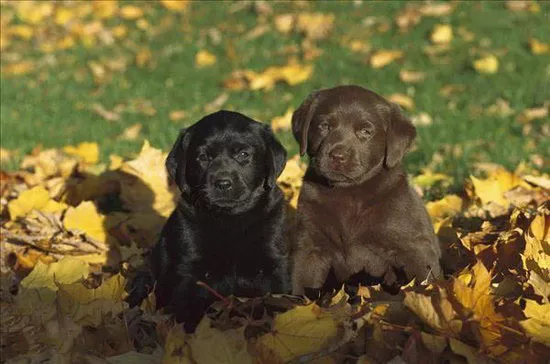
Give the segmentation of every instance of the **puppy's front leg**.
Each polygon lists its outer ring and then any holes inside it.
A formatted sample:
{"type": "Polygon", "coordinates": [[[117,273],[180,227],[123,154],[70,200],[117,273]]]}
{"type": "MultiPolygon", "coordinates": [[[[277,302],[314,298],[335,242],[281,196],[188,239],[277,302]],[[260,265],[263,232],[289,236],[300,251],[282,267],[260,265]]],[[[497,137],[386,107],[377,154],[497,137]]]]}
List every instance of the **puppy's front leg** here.
{"type": "Polygon", "coordinates": [[[325,282],[331,265],[331,261],[317,251],[308,249],[300,249],[295,252],[293,257],[292,278],[292,293],[296,295],[304,295],[308,288],[316,290],[320,290],[325,282]]]}

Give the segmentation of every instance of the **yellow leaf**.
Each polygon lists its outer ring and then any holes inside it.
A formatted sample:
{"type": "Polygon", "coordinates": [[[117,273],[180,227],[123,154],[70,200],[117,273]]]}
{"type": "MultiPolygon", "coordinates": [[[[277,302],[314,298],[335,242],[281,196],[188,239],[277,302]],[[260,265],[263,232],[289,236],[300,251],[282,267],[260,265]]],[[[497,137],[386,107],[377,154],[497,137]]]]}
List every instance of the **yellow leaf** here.
{"type": "Polygon", "coordinates": [[[426,324],[442,333],[454,335],[459,333],[462,328],[462,323],[458,318],[457,314],[447,297],[445,290],[435,285],[425,293],[427,294],[406,289],[405,294],[404,304],[418,316],[426,324]]]}
{"type": "Polygon", "coordinates": [[[400,80],[405,83],[416,83],[420,82],[424,80],[426,76],[426,72],[417,71],[401,70],[399,74],[400,80]]]}
{"type": "Polygon", "coordinates": [[[84,232],[90,237],[102,243],[106,243],[107,237],[107,233],[105,230],[105,217],[99,214],[95,205],[90,201],[84,201],[76,207],[70,207],[65,214],[63,221],[65,228],[69,230],[75,230],[84,232]]]}
{"type": "Polygon", "coordinates": [[[493,74],[497,72],[499,68],[499,61],[497,57],[493,55],[488,55],[486,56],[478,59],[473,62],[473,66],[476,71],[480,73],[489,74],[493,74]]]}
{"type": "Polygon", "coordinates": [[[216,63],[217,59],[215,55],[206,50],[201,50],[196,54],[195,59],[195,63],[198,68],[210,66],[216,63]]]}
{"type": "Polygon", "coordinates": [[[315,40],[323,39],[327,37],[330,33],[333,27],[335,18],[334,14],[312,13],[299,13],[297,21],[297,29],[305,34],[307,38],[315,40]]]}
{"type": "Polygon", "coordinates": [[[130,20],[134,20],[139,18],[143,16],[144,14],[143,10],[140,8],[136,6],[131,5],[127,5],[120,9],[120,15],[123,19],[130,20]]]}
{"type": "Polygon", "coordinates": [[[295,18],[294,14],[283,14],[275,16],[274,20],[275,24],[275,29],[280,32],[284,34],[287,34],[291,32],[294,27],[295,22],[295,18]]]}
{"type": "Polygon", "coordinates": [[[535,293],[543,298],[543,303],[550,303],[550,279],[548,282],[533,270],[529,271],[529,279],[528,283],[532,286],[535,293]]]}
{"type": "Polygon", "coordinates": [[[21,62],[13,63],[2,66],[1,71],[4,75],[13,76],[17,76],[25,74],[33,70],[34,70],[35,66],[33,62],[31,61],[23,61],[21,62]]]}
{"type": "Polygon", "coordinates": [[[322,311],[320,307],[315,304],[311,304],[306,306],[298,306],[284,313],[280,314],[275,317],[274,323],[272,331],[258,338],[255,344],[255,348],[258,353],[260,362],[288,362],[302,355],[313,352],[318,352],[327,347],[339,334],[340,328],[338,324],[331,314],[322,311]]]}
{"type": "Polygon", "coordinates": [[[31,39],[34,33],[34,29],[30,26],[22,24],[18,25],[14,25],[8,28],[8,32],[9,34],[17,36],[23,39],[27,40],[31,39]]]}
{"type": "Polygon", "coordinates": [[[10,215],[10,219],[13,220],[26,215],[33,210],[37,210],[45,212],[57,212],[65,210],[67,208],[66,204],[58,202],[50,198],[48,191],[42,186],[37,186],[29,190],[23,192],[15,199],[8,202],[8,210],[10,215]]]}
{"type": "Polygon", "coordinates": [[[479,330],[481,341],[485,348],[495,355],[501,355],[506,349],[503,345],[498,343],[502,335],[502,323],[505,319],[501,314],[496,312],[494,297],[491,287],[491,275],[480,260],[470,269],[466,269],[460,273],[458,277],[453,280],[453,292],[457,302],[461,305],[462,315],[467,317],[471,317],[479,323],[479,330]]]}
{"type": "Polygon", "coordinates": [[[116,14],[118,10],[118,1],[114,0],[107,1],[103,0],[94,0],[93,3],[94,14],[102,19],[112,18],[116,14]]]}
{"type": "Polygon", "coordinates": [[[425,169],[422,173],[418,175],[413,178],[413,183],[423,188],[429,188],[433,186],[437,183],[443,182],[445,186],[449,184],[454,180],[449,176],[445,174],[439,173],[435,173],[431,170],[425,169]]]}
{"type": "Polygon", "coordinates": [[[398,93],[394,93],[396,94],[389,95],[387,98],[388,100],[397,104],[407,110],[411,110],[415,108],[414,100],[410,97],[406,95],[398,93]]]}
{"type": "Polygon", "coordinates": [[[93,142],[84,142],[76,146],[65,146],[63,149],[64,152],[70,155],[74,155],[80,157],[85,163],[94,164],[98,162],[99,158],[99,147],[97,143],[93,142]]]}
{"type": "Polygon", "coordinates": [[[55,315],[57,311],[55,303],[58,284],[69,284],[83,279],[87,277],[89,272],[88,264],[80,259],[66,256],[58,262],[47,265],[39,260],[28,276],[23,279],[20,284],[20,291],[16,297],[15,302],[20,313],[31,316],[36,323],[44,323],[50,320],[55,315]]]}
{"type": "Polygon", "coordinates": [[[71,35],[67,35],[59,40],[56,45],[57,49],[62,49],[62,50],[66,49],[71,48],[75,45],[75,41],[73,37],[71,35]]]}
{"type": "Polygon", "coordinates": [[[459,196],[455,195],[448,195],[443,198],[437,201],[431,201],[426,203],[426,208],[433,222],[458,214],[462,210],[463,206],[463,200],[459,196]]]}
{"type": "Polygon", "coordinates": [[[165,166],[166,154],[159,150],[151,147],[148,141],[145,141],[139,155],[136,159],[125,162],[119,170],[125,174],[122,178],[120,197],[124,205],[129,211],[150,213],[152,209],[162,216],[166,217],[170,215],[175,206],[175,201],[177,194],[175,187],[168,186],[168,178],[165,166]]]}
{"type": "Polygon", "coordinates": [[[436,24],[433,29],[430,37],[431,41],[435,44],[447,44],[451,42],[453,38],[453,31],[451,26],[447,24],[436,24]]]}
{"type": "Polygon", "coordinates": [[[21,164],[21,168],[34,168],[36,179],[41,180],[55,176],[59,176],[66,178],[72,174],[78,163],[75,159],[56,149],[50,149],[39,152],[38,154],[34,155],[25,156],[21,164]]]}
{"type": "Polygon", "coordinates": [[[198,363],[212,363],[243,364],[255,362],[247,350],[247,343],[244,333],[244,328],[221,331],[218,329],[211,327],[211,321],[208,317],[204,317],[198,326],[194,335],[189,341],[193,360],[198,363]],[[217,350],[211,350],[214,346],[217,350]]]}
{"type": "Polygon", "coordinates": [[[394,61],[403,57],[403,52],[399,50],[379,50],[373,54],[370,58],[370,63],[371,67],[376,68],[381,68],[393,62],[394,61]]]}
{"type": "Polygon", "coordinates": [[[115,26],[112,30],[114,37],[118,38],[116,39],[121,39],[125,37],[128,31],[127,27],[124,25],[117,25],[119,26],[115,26]]]}
{"type": "Polygon", "coordinates": [[[183,11],[189,6],[190,2],[189,0],[160,0],[161,4],[166,8],[169,10],[178,12],[182,12],[183,11]]]}
{"type": "Polygon", "coordinates": [[[525,241],[525,249],[522,258],[526,271],[534,271],[549,283],[550,281],[550,241],[549,237],[550,221],[550,215],[539,213],[533,220],[528,230],[524,235],[525,241]]]}
{"type": "Polygon", "coordinates": [[[68,315],[76,324],[98,327],[101,323],[106,315],[118,315],[127,305],[122,300],[125,284],[125,279],[120,273],[104,281],[98,288],[90,289],[85,286],[80,282],[68,284],[59,284],[58,298],[59,306],[63,315],[68,315]]]}
{"type": "Polygon", "coordinates": [[[545,106],[541,106],[543,107],[532,108],[523,110],[519,115],[518,114],[517,120],[522,123],[528,123],[534,120],[548,117],[549,112],[549,108],[545,106]]]}
{"type": "Polygon", "coordinates": [[[125,129],[119,138],[123,140],[135,140],[138,138],[142,128],[142,126],[139,122],[125,129]]]}
{"type": "Polygon", "coordinates": [[[172,121],[177,121],[185,118],[186,116],[187,118],[187,112],[184,110],[174,110],[169,113],[169,119],[172,121]]]}
{"type": "Polygon", "coordinates": [[[526,304],[524,312],[528,320],[520,321],[520,323],[525,330],[533,339],[546,345],[550,345],[550,304],[548,303],[541,305],[532,300],[525,300],[526,304]]]}
{"type": "Polygon", "coordinates": [[[152,57],[152,53],[150,49],[148,48],[141,48],[136,55],[136,65],[140,68],[142,68],[149,63],[152,57]]]}
{"type": "Polygon", "coordinates": [[[69,22],[73,17],[73,10],[64,7],[60,7],[58,8],[57,8],[55,16],[55,20],[54,20],[56,24],[62,26],[69,22]]]}
{"type": "Polygon", "coordinates": [[[276,132],[282,130],[289,130],[291,126],[291,121],[294,110],[293,108],[288,108],[288,109],[284,115],[273,118],[271,122],[271,127],[274,132],[276,132]]]}
{"type": "Polygon", "coordinates": [[[68,256],[66,256],[57,262],[46,265],[39,260],[30,274],[21,281],[21,286],[26,289],[41,288],[47,288],[53,291],[57,291],[58,287],[58,284],[69,284],[78,281],[87,277],[89,272],[89,267],[87,263],[80,259],[68,256]]]}
{"type": "Polygon", "coordinates": [[[25,22],[36,25],[42,23],[43,20],[51,16],[53,12],[53,4],[48,2],[34,3],[36,2],[22,2],[17,8],[17,14],[20,19],[25,22]]]}
{"type": "Polygon", "coordinates": [[[470,177],[474,187],[475,194],[479,199],[485,205],[491,202],[495,203],[504,207],[508,207],[509,203],[504,194],[508,191],[517,186],[521,186],[526,188],[530,188],[520,177],[502,168],[497,168],[488,175],[486,179],[480,179],[473,176],[470,177]]]}
{"type": "Polygon", "coordinates": [[[283,81],[292,86],[303,82],[310,78],[313,71],[313,66],[308,64],[301,64],[291,61],[288,65],[282,66],[273,66],[269,67],[260,73],[248,70],[234,71],[230,78],[224,81],[224,87],[230,89],[239,90],[247,87],[252,90],[261,90],[259,89],[269,90],[273,88],[278,81],[283,81]]]}
{"type": "Polygon", "coordinates": [[[550,52],[550,46],[548,43],[544,43],[534,38],[529,39],[529,43],[531,51],[534,55],[538,55],[545,54],[550,52]]]}
{"type": "Polygon", "coordinates": [[[305,165],[301,163],[299,155],[296,155],[288,160],[287,161],[284,170],[278,178],[278,183],[281,188],[282,189],[286,199],[293,208],[296,208],[300,190],[302,185],[302,180],[305,173],[305,165]]]}

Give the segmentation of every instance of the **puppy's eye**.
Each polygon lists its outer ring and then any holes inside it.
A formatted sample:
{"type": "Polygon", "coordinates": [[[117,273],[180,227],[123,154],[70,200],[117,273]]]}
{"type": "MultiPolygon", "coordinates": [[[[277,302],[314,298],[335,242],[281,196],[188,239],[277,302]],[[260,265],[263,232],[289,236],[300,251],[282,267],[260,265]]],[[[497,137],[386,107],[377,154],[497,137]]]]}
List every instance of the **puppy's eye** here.
{"type": "Polygon", "coordinates": [[[329,125],[328,121],[324,121],[319,124],[319,128],[323,131],[327,131],[330,130],[330,123],[329,125]]]}
{"type": "Polygon", "coordinates": [[[242,161],[247,160],[250,156],[250,154],[246,151],[241,151],[237,153],[236,158],[237,160],[242,161]]]}
{"type": "Polygon", "coordinates": [[[366,127],[363,127],[357,131],[357,135],[361,138],[365,138],[369,137],[372,133],[370,129],[366,127]]]}

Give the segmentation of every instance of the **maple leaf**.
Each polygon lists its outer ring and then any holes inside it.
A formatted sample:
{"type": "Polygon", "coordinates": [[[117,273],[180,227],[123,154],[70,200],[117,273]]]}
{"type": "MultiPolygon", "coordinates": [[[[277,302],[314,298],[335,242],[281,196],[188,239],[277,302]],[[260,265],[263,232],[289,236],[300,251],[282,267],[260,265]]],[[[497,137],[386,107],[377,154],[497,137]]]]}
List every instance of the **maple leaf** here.
{"type": "Polygon", "coordinates": [[[300,357],[302,355],[316,352],[325,348],[338,336],[340,329],[339,325],[332,315],[325,312],[315,304],[303,306],[298,306],[284,313],[280,314],[275,317],[273,328],[270,332],[258,338],[254,346],[255,350],[258,354],[258,359],[265,362],[284,363],[300,357]]]}
{"type": "Polygon", "coordinates": [[[37,210],[45,212],[58,212],[63,211],[68,207],[66,204],[58,202],[52,199],[51,198],[47,190],[42,186],[37,186],[29,190],[23,192],[15,199],[8,202],[8,209],[11,220],[15,220],[19,217],[24,216],[33,210],[37,210]]]}
{"type": "Polygon", "coordinates": [[[550,304],[546,303],[541,305],[532,300],[525,300],[525,307],[524,312],[527,318],[526,320],[520,322],[521,325],[533,339],[546,345],[550,345],[550,304]]]}
{"type": "Polygon", "coordinates": [[[102,243],[107,243],[107,233],[105,229],[105,216],[99,214],[95,205],[90,201],[84,201],[76,207],[70,207],[64,216],[63,223],[66,229],[84,232],[86,234],[90,237],[102,243]]]}
{"type": "Polygon", "coordinates": [[[86,163],[93,164],[97,163],[99,159],[99,147],[97,143],[84,142],[76,146],[65,146],[63,149],[65,153],[79,157],[86,163]]]}
{"type": "Polygon", "coordinates": [[[132,212],[151,212],[151,208],[160,215],[166,217],[173,211],[177,195],[175,186],[170,187],[168,184],[168,178],[165,166],[166,154],[161,151],[150,146],[149,142],[145,141],[137,158],[123,163],[119,170],[124,174],[120,176],[121,184],[120,197],[125,207],[132,212]]]}
{"type": "Polygon", "coordinates": [[[106,315],[118,315],[127,305],[122,300],[122,296],[124,292],[125,280],[119,273],[103,282],[98,288],[89,289],[80,282],[68,284],[58,284],[58,302],[62,314],[67,315],[76,323],[80,325],[87,326],[98,327],[106,315]]]}

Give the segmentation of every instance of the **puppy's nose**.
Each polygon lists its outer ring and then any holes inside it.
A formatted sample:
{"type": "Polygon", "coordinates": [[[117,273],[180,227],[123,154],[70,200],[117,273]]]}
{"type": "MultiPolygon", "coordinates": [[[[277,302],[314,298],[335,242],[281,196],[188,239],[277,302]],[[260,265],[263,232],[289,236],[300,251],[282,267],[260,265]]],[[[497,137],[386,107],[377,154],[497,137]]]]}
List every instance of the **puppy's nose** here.
{"type": "Polygon", "coordinates": [[[334,162],[343,163],[347,155],[347,153],[340,149],[335,149],[329,152],[329,156],[334,162]]]}
{"type": "Polygon", "coordinates": [[[214,184],[216,188],[223,191],[230,190],[232,187],[232,183],[230,179],[217,179],[214,184]]]}

